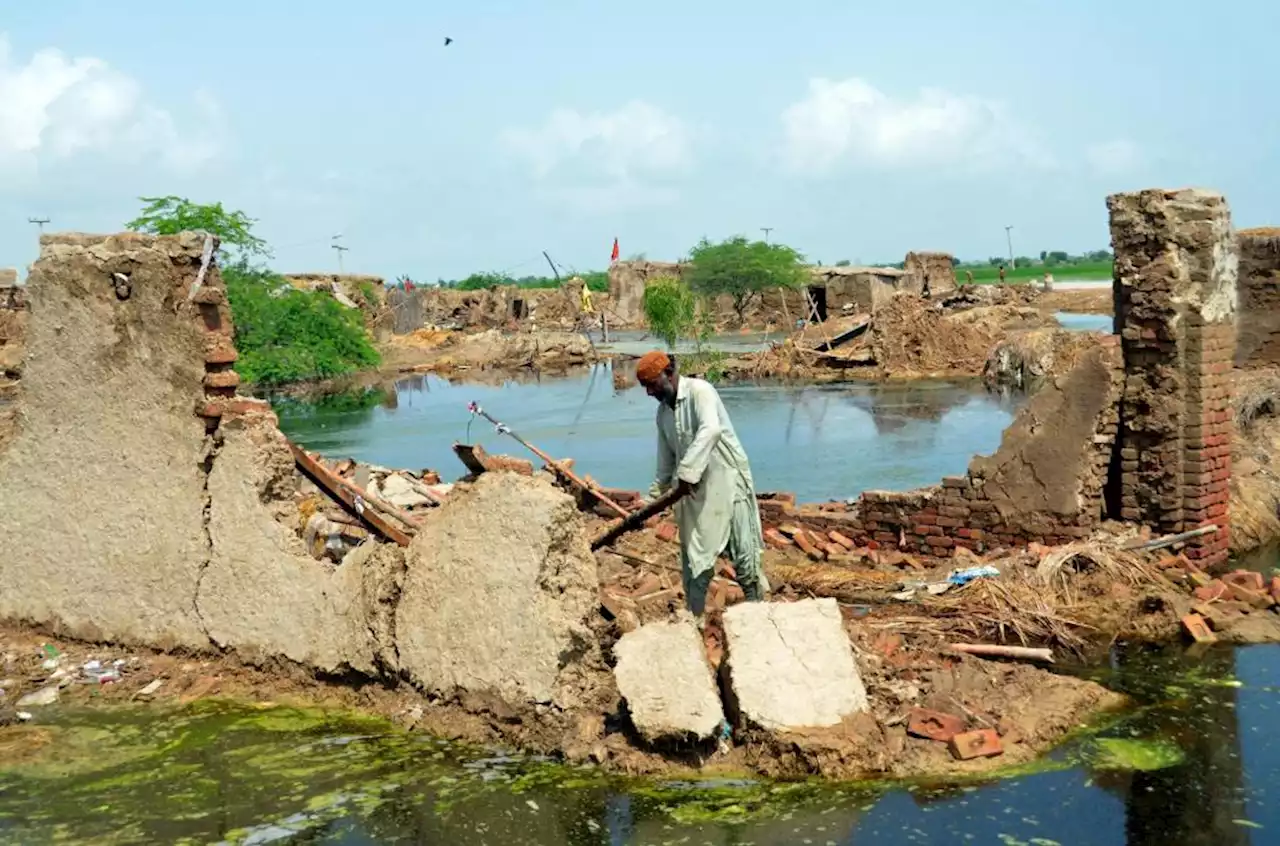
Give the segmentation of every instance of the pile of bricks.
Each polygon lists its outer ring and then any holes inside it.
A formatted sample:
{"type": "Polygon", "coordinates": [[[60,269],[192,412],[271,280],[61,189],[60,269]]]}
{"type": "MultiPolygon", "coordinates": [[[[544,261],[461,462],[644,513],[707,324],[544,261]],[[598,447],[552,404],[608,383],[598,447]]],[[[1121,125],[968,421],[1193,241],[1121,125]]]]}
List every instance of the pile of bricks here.
{"type": "Polygon", "coordinates": [[[1183,628],[1196,642],[1211,642],[1217,639],[1212,632],[1226,630],[1241,616],[1257,612],[1280,611],[1280,576],[1273,576],[1269,584],[1260,572],[1239,569],[1218,578],[1211,578],[1192,562],[1182,559],[1189,581],[1193,586],[1194,602],[1191,607],[1191,612],[1182,619],[1183,628]]]}

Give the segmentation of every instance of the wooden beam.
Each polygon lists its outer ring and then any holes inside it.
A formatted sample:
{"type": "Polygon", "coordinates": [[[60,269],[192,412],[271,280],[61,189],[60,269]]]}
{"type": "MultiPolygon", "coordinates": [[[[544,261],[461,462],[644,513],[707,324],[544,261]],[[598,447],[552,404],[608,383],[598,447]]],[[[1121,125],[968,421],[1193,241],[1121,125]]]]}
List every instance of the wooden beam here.
{"type": "MultiPolygon", "coordinates": [[[[367,493],[361,488],[336,475],[304,450],[291,442],[290,447],[299,468],[314,482],[348,510],[369,525],[372,530],[401,546],[407,546],[413,537],[394,525],[379,513],[367,493]]],[[[391,515],[409,525],[415,525],[408,516],[393,509],[391,515]]]]}
{"type": "Polygon", "coordinates": [[[650,518],[664,511],[684,496],[676,488],[672,488],[666,493],[639,509],[630,513],[625,518],[610,525],[607,529],[592,540],[591,547],[593,551],[612,543],[623,535],[639,528],[650,518]]]}

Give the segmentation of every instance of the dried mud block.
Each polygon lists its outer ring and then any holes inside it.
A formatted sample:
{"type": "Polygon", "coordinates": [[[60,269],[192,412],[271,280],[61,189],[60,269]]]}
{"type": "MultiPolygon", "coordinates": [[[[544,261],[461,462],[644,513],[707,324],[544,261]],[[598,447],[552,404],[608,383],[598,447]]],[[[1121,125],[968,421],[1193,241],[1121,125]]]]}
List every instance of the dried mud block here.
{"type": "Polygon", "coordinates": [[[495,694],[511,706],[547,704],[566,709],[581,706],[596,678],[584,669],[596,665],[600,646],[589,625],[600,605],[597,570],[575,501],[546,480],[507,473],[485,473],[465,489],[457,488],[423,526],[407,549],[407,571],[394,625],[400,666],[423,690],[443,695],[464,692],[495,694]]]}
{"type": "Polygon", "coordinates": [[[752,602],[734,606],[724,613],[731,710],[736,711],[737,722],[774,730],[832,726],[868,708],[867,697],[836,601],[828,597],[791,603],[752,602]]]}
{"type": "Polygon", "coordinates": [[[614,645],[614,655],[617,661],[614,673],[619,691],[627,704],[634,726],[645,739],[651,742],[666,738],[679,739],[695,738],[700,740],[712,737],[724,718],[723,708],[711,670],[707,662],[702,639],[692,621],[652,623],[625,635],[614,645]]]}

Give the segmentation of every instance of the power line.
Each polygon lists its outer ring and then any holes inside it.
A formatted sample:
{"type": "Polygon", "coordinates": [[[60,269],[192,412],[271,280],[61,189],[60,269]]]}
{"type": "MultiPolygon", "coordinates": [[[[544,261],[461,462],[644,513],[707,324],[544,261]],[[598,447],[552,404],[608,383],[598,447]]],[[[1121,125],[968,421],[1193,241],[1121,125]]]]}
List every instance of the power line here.
{"type": "Polygon", "coordinates": [[[336,242],[343,236],[340,233],[331,237],[332,242],[331,247],[336,251],[338,258],[340,276],[345,273],[343,259],[343,253],[350,249],[336,242]]]}
{"type": "Polygon", "coordinates": [[[27,222],[38,225],[40,235],[43,235],[43,226],[51,221],[47,218],[35,218],[29,217],[27,222]]]}

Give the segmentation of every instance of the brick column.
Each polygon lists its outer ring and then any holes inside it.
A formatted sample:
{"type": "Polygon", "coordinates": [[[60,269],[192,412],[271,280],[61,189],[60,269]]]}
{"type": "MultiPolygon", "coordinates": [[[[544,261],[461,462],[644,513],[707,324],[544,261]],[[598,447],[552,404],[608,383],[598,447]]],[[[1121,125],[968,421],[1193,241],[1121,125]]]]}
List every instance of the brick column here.
{"type": "Polygon", "coordinates": [[[1214,523],[1221,531],[1192,541],[1187,555],[1210,567],[1226,559],[1229,539],[1227,506],[1230,471],[1230,374],[1235,346],[1237,259],[1227,204],[1219,194],[1196,190],[1150,190],[1108,197],[1115,264],[1116,329],[1120,332],[1125,369],[1119,428],[1121,518],[1146,524],[1162,534],[1183,531],[1214,523]]]}

